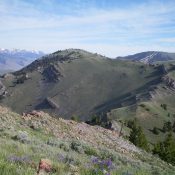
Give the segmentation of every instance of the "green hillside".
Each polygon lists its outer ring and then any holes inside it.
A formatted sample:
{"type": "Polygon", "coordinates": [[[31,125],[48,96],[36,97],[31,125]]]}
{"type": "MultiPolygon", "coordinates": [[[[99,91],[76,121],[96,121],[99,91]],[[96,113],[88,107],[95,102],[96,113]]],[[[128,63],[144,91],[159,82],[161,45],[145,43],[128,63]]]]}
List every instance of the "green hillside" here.
{"type": "MultiPolygon", "coordinates": [[[[69,50],[59,51],[43,57],[21,70],[12,74],[7,74],[1,78],[1,81],[6,88],[5,95],[1,95],[0,103],[9,107],[16,112],[21,113],[34,110],[40,110],[45,111],[55,116],[60,115],[66,119],[75,118],[84,121],[89,121],[94,116],[100,117],[101,122],[105,122],[110,119],[125,123],[129,120],[136,118],[138,118],[140,124],[143,128],[150,142],[154,144],[158,140],[162,140],[167,133],[162,131],[164,123],[169,121],[173,124],[175,117],[175,111],[174,107],[175,101],[175,96],[174,92],[175,86],[174,80],[175,74],[175,67],[173,62],[168,62],[164,64],[148,65],[138,62],[123,61],[116,59],[110,59],[106,57],[81,50],[75,49],[67,49],[69,50]],[[159,134],[155,135],[153,132],[154,127],[157,127],[159,134]],[[166,105],[167,109],[165,110],[161,105],[166,105]]],[[[126,128],[126,134],[130,130],[126,128]]]]}
{"type": "MultiPolygon", "coordinates": [[[[4,85],[5,85],[8,93],[1,101],[1,103],[12,108],[15,111],[20,113],[34,109],[41,109],[47,111],[47,112],[61,115],[67,118],[73,115],[80,116],[81,119],[86,120],[94,113],[102,113],[114,108],[137,103],[136,94],[142,93],[146,94],[152,86],[157,84],[160,80],[161,76],[164,72],[161,66],[155,67],[138,63],[110,59],[100,55],[94,54],[81,50],[70,50],[61,51],[54,53],[34,62],[30,65],[20,71],[1,79],[4,85]],[[22,82],[19,81],[23,78],[22,82]]],[[[142,97],[148,99],[146,95],[142,97]]]]}
{"type": "Polygon", "coordinates": [[[172,125],[172,127],[175,121],[175,88],[174,84],[175,76],[175,66],[174,62],[165,62],[164,65],[166,73],[165,74],[162,78],[162,80],[155,88],[150,91],[150,95],[151,97],[149,100],[137,102],[136,104],[131,105],[114,109],[109,113],[108,112],[108,117],[118,121],[122,121],[125,122],[134,118],[137,118],[141,126],[143,127],[146,134],[148,138],[152,143],[156,143],[159,140],[163,140],[164,138],[167,134],[167,132],[162,131],[165,122],[169,122],[170,121],[172,125]],[[154,134],[153,132],[153,128],[155,127],[159,130],[159,134],[154,134]],[[163,107],[166,106],[166,108],[163,107]]]}
{"type": "MultiPolygon", "coordinates": [[[[89,161],[94,156],[98,159],[98,163],[110,160],[119,169],[109,170],[114,174],[119,174],[131,172],[131,174],[173,174],[174,170],[172,166],[137,148],[127,141],[129,135],[131,130],[129,123],[136,119],[138,124],[142,127],[145,135],[149,142],[148,146],[152,153],[154,144],[164,140],[171,131],[175,136],[175,62],[167,62],[163,64],[148,65],[138,62],[134,62],[112,59],[99,55],[76,49],[68,49],[45,56],[19,71],[1,76],[0,83],[0,102],[2,106],[7,106],[17,113],[13,113],[5,108],[0,107],[1,124],[0,133],[1,135],[0,150],[3,150],[0,158],[0,168],[4,174],[8,174],[7,168],[12,172],[17,170],[19,165],[22,166],[20,173],[25,174],[23,170],[27,167],[27,175],[36,172],[36,166],[40,159],[47,158],[54,162],[54,173],[61,174],[72,171],[68,164],[72,164],[72,166],[78,168],[79,174],[94,174],[87,170],[86,165],[89,161]],[[94,126],[83,123],[76,123],[75,121],[65,120],[69,118],[80,121],[86,121],[94,126]],[[64,157],[64,161],[62,163],[55,155],[56,152],[64,157]],[[32,166],[26,165],[25,158],[25,153],[29,159],[32,166]],[[13,145],[17,145],[20,150],[14,148],[13,145]],[[97,125],[109,128],[110,130],[105,129],[97,125]],[[34,110],[45,112],[30,112],[34,110]],[[12,158],[11,166],[8,164],[12,158]],[[17,158],[17,163],[12,159],[17,158]],[[126,139],[121,138],[122,134],[126,139]],[[135,165],[139,163],[139,168],[135,165]],[[55,116],[53,118],[48,115],[55,116]],[[81,158],[81,162],[77,161],[81,158]],[[60,161],[59,165],[56,161],[60,161]],[[65,118],[61,119],[58,116],[65,118]]],[[[93,172],[94,165],[90,168],[93,172]]],[[[101,165],[95,164],[96,168],[101,165]]]]}

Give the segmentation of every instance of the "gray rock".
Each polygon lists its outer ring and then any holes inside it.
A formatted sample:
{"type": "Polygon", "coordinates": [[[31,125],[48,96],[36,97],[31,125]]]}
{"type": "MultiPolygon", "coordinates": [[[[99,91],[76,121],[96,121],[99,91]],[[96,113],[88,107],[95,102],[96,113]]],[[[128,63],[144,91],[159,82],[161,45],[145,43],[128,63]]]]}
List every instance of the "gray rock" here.
{"type": "Polygon", "coordinates": [[[6,89],[2,82],[0,80],[0,97],[6,95],[6,89]]]}

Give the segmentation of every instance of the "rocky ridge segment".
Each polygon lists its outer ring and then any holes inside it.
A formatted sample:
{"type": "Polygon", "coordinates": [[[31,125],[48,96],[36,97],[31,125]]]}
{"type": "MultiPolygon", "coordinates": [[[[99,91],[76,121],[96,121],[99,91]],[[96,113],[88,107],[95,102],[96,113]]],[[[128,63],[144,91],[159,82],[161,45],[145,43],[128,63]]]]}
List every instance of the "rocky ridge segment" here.
{"type": "Polygon", "coordinates": [[[175,90],[175,80],[171,78],[167,75],[163,77],[162,80],[166,85],[168,87],[173,90],[175,90]]]}
{"type": "Polygon", "coordinates": [[[44,71],[41,73],[46,77],[47,81],[52,82],[52,81],[55,82],[59,81],[62,76],[63,78],[63,76],[58,69],[58,67],[54,65],[52,65],[48,66],[45,70],[44,68],[44,71]]]}
{"type": "Polygon", "coordinates": [[[111,149],[113,149],[122,153],[128,153],[128,154],[132,152],[138,153],[141,151],[133,145],[127,141],[120,137],[118,132],[106,129],[99,126],[92,126],[85,123],[84,122],[78,123],[74,121],[70,120],[65,120],[61,118],[57,119],[50,117],[47,113],[34,111],[33,112],[26,114],[24,114],[22,118],[26,126],[30,123],[34,124],[36,126],[37,124],[39,128],[45,128],[45,130],[46,134],[51,133],[52,133],[57,137],[65,140],[74,139],[89,143],[98,148],[99,144],[111,149]]]}
{"type": "Polygon", "coordinates": [[[74,121],[70,120],[65,120],[61,118],[57,119],[50,116],[48,114],[41,111],[33,111],[29,113],[23,113],[23,116],[17,115],[17,117],[14,117],[12,112],[10,112],[7,108],[1,107],[0,108],[0,113],[3,113],[3,122],[4,120],[6,126],[11,127],[9,126],[14,127],[14,125],[15,121],[19,121],[20,119],[22,125],[25,129],[27,128],[38,129],[42,130],[47,134],[51,134],[51,133],[56,137],[60,139],[67,140],[79,140],[85,143],[91,144],[92,146],[97,148],[103,146],[107,148],[112,149],[123,154],[130,155],[135,154],[139,154],[140,150],[128,141],[123,139],[122,137],[119,137],[119,133],[116,131],[109,130],[101,127],[99,126],[92,126],[85,123],[84,122],[78,123],[74,121]],[[9,112],[12,116],[7,116],[9,115],[9,112]]]}
{"type": "Polygon", "coordinates": [[[6,95],[6,89],[2,82],[0,80],[0,97],[2,97],[6,95]]]}
{"type": "MultiPolygon", "coordinates": [[[[76,57],[76,54],[78,54],[78,52],[74,51],[68,49],[68,50],[61,51],[55,52],[55,53],[44,56],[40,59],[38,59],[33,62],[29,65],[22,69],[18,71],[14,72],[14,75],[18,75],[22,73],[24,73],[31,72],[35,70],[39,70],[39,71],[43,69],[44,70],[46,68],[50,67],[49,65],[57,64],[58,63],[62,63],[67,61],[69,62],[71,61],[79,58],[78,55],[76,57]]],[[[53,70],[53,65],[52,68],[53,70]]]]}

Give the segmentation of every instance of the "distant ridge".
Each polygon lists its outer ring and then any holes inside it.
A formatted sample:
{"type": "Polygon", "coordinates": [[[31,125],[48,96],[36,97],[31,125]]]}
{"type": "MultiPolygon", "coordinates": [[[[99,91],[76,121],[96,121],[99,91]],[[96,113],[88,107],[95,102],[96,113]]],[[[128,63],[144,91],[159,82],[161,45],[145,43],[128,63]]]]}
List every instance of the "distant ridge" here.
{"type": "Polygon", "coordinates": [[[170,61],[175,60],[175,53],[162,52],[156,51],[146,51],[148,52],[143,52],[132,55],[130,55],[122,57],[117,57],[117,59],[126,60],[139,61],[144,63],[149,64],[155,63],[163,61],[170,61]]]}
{"type": "Polygon", "coordinates": [[[40,51],[30,50],[32,51],[17,49],[6,49],[0,48],[0,73],[5,73],[11,71],[15,71],[20,69],[29,64],[36,59],[41,57],[45,55],[46,54],[40,51]]]}

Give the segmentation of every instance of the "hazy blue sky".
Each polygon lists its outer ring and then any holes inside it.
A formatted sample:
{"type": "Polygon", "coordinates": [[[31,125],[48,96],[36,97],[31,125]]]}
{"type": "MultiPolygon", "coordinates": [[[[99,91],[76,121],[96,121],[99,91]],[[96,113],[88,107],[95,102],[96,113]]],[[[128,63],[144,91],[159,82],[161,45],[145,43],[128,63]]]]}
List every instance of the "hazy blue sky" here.
{"type": "Polygon", "coordinates": [[[150,1],[144,0],[0,0],[0,48],[15,48],[41,50],[47,52],[51,52],[62,49],[69,48],[81,48],[86,50],[103,54],[107,56],[114,57],[121,55],[125,55],[138,52],[152,50],[157,50],[175,52],[175,0],[154,0],[150,1]]]}

